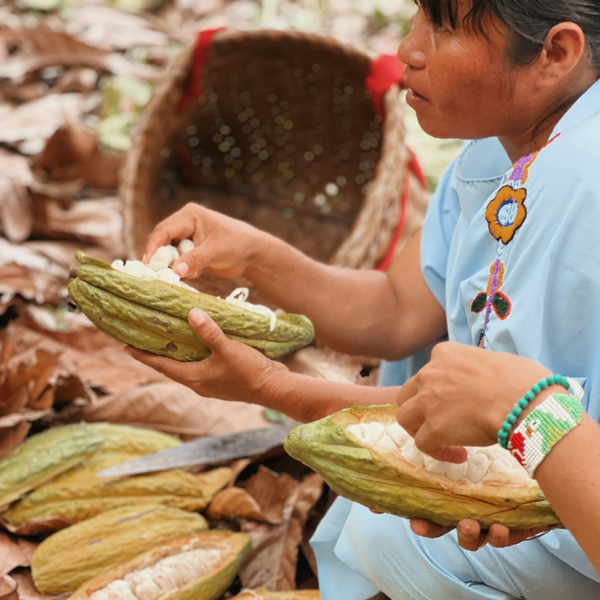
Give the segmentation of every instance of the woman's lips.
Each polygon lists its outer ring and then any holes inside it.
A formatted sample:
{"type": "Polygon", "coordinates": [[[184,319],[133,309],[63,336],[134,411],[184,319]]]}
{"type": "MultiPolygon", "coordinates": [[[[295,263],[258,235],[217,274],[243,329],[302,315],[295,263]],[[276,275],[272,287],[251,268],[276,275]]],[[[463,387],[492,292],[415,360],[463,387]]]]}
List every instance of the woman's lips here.
{"type": "Polygon", "coordinates": [[[428,101],[425,97],[421,96],[421,95],[411,88],[408,88],[407,95],[407,101],[410,105],[423,103],[428,101]]]}

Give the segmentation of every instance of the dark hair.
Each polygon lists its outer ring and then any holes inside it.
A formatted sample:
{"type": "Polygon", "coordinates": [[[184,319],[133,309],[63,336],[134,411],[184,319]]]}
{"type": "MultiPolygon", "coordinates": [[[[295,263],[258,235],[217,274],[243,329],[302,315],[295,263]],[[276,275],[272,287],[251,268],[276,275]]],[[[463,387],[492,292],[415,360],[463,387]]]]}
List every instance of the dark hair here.
{"type": "MultiPolygon", "coordinates": [[[[472,0],[472,6],[465,18],[465,25],[485,35],[484,21],[487,16],[495,17],[508,26],[513,38],[509,51],[509,57],[513,66],[523,66],[535,59],[541,51],[545,40],[551,28],[562,22],[572,22],[580,26],[586,38],[594,68],[600,71],[600,0],[472,0]]],[[[458,0],[416,0],[436,26],[448,26],[454,30],[458,23],[458,0]]]]}

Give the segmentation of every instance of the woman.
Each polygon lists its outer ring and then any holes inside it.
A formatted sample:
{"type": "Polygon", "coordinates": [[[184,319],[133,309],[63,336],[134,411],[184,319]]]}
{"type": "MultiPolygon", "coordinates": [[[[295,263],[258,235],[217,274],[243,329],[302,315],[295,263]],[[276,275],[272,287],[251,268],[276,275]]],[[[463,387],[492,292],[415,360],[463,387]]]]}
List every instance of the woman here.
{"type": "MultiPolygon", "coordinates": [[[[422,0],[410,34],[399,47],[399,59],[405,63],[408,98],[424,130],[434,136],[473,139],[448,169],[433,198],[424,228],[406,245],[387,273],[343,270],[315,263],[284,243],[249,226],[195,206],[187,207],[158,226],[148,241],[146,256],[173,239],[193,238],[197,249],[181,257],[175,268],[181,276],[192,277],[203,271],[229,277],[243,274],[286,311],[306,314],[314,322],[318,337],[333,348],[349,353],[375,355],[391,360],[403,358],[448,334],[451,341],[526,357],[555,372],[579,379],[585,390],[584,406],[593,420],[600,420],[600,336],[595,334],[600,292],[600,267],[595,253],[600,239],[600,89],[600,1],[591,0],[422,0]]],[[[600,579],[570,534],[558,531],[499,550],[488,545],[475,553],[464,552],[453,533],[431,541],[414,535],[406,521],[387,515],[374,515],[364,508],[339,499],[313,538],[324,600],[364,600],[381,590],[394,600],[408,598],[443,600],[450,598],[550,600],[577,596],[583,600],[600,597],[600,579]]],[[[352,405],[394,403],[397,389],[368,389],[297,376],[251,349],[231,341],[201,311],[191,311],[190,323],[213,352],[205,362],[187,365],[133,351],[134,356],[202,394],[263,404],[302,420],[312,420],[352,405]]],[[[499,388],[511,374],[498,368],[495,383],[499,388]]],[[[523,539],[513,533],[510,543],[523,539]]]]}

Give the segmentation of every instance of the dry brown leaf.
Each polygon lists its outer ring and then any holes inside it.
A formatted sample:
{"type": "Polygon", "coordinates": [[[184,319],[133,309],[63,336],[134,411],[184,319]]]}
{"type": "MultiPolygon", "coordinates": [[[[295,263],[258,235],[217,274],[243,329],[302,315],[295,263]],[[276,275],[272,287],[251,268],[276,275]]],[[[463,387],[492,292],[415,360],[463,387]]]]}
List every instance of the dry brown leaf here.
{"type": "Polygon", "coordinates": [[[153,79],[158,75],[158,71],[153,66],[134,63],[117,54],[111,54],[99,48],[94,47],[79,41],[64,33],[52,30],[44,26],[40,26],[34,29],[21,28],[12,30],[3,30],[2,35],[4,43],[12,45],[13,51],[10,57],[0,65],[0,77],[17,80],[30,73],[36,72],[46,67],[57,66],[70,67],[75,66],[91,68],[100,71],[107,71],[115,74],[128,75],[145,79],[153,79]]]}
{"type": "MultiPolygon", "coordinates": [[[[270,424],[263,417],[262,407],[238,402],[231,402],[199,396],[189,388],[171,381],[165,381],[139,387],[127,386],[134,389],[125,389],[117,393],[99,399],[92,405],[81,407],[70,406],[61,414],[71,421],[83,420],[90,421],[107,421],[124,424],[142,425],[180,436],[185,439],[208,435],[223,435],[240,431],[265,427],[270,424]]],[[[166,379],[151,370],[158,378],[166,379]]]]}
{"type": "Polygon", "coordinates": [[[284,520],[284,507],[294,489],[296,488],[297,484],[293,478],[287,474],[278,475],[262,466],[260,466],[256,474],[251,477],[245,484],[245,489],[258,503],[270,524],[281,524],[284,520]]]}
{"type": "Polygon", "coordinates": [[[16,580],[7,574],[0,577],[0,599],[5,600],[10,600],[17,599],[16,591],[18,586],[16,580]]]}
{"type": "MultiPolygon", "coordinates": [[[[64,333],[61,338],[68,339],[89,335],[99,341],[97,350],[84,352],[54,340],[50,331],[46,335],[23,326],[17,323],[11,323],[4,332],[0,332],[0,337],[17,335],[18,340],[13,357],[7,363],[8,368],[14,370],[18,365],[35,363],[38,350],[60,356],[56,364],[55,375],[60,375],[56,382],[64,380],[70,375],[74,375],[87,387],[96,388],[110,393],[146,384],[153,381],[166,380],[164,376],[134,360],[129,354],[124,351],[123,345],[110,338],[104,343],[105,335],[93,328],[72,333],[64,333]]],[[[53,334],[60,337],[60,333],[53,334]]]]}
{"type": "Polygon", "coordinates": [[[118,177],[123,158],[121,154],[102,152],[98,150],[96,131],[80,123],[70,121],[64,126],[58,129],[48,141],[43,151],[35,158],[34,165],[38,170],[42,170],[47,178],[57,181],[80,180],[89,187],[100,189],[116,189],[118,185],[118,177]]]}
{"type": "Polygon", "coordinates": [[[43,594],[40,593],[34,586],[30,570],[26,569],[20,569],[10,575],[17,581],[17,591],[19,600],[50,600],[55,597],[43,594]]]}
{"type": "Polygon", "coordinates": [[[31,541],[16,537],[10,534],[0,532],[0,576],[10,573],[17,567],[29,567],[37,544],[31,541]]]}
{"type": "Polygon", "coordinates": [[[39,196],[34,193],[35,215],[35,221],[33,227],[34,234],[39,237],[45,236],[57,239],[70,239],[77,238],[85,242],[94,243],[109,249],[117,254],[124,252],[121,235],[122,227],[121,207],[118,198],[110,197],[94,200],[81,200],[73,202],[66,209],[60,201],[39,196]]]}
{"type": "Polygon", "coordinates": [[[257,501],[244,489],[236,487],[229,487],[216,494],[206,512],[206,516],[213,520],[234,520],[239,518],[243,518],[265,523],[269,523],[269,519],[262,513],[261,508],[257,501]]]}
{"type": "Polygon", "coordinates": [[[27,239],[30,235],[32,231],[33,221],[33,212],[31,199],[27,190],[22,184],[14,179],[8,177],[0,176],[0,233],[2,233],[10,240],[14,242],[21,242],[27,239]]]}
{"type": "Polygon", "coordinates": [[[30,423],[26,421],[23,421],[9,429],[3,429],[0,438],[0,457],[9,452],[25,439],[31,427],[30,423]]]}
{"type": "MultiPolygon", "coordinates": [[[[241,520],[241,530],[247,533],[251,538],[253,550],[251,557],[240,571],[239,575],[243,585],[249,588],[263,586],[272,591],[296,589],[295,580],[299,547],[302,541],[302,528],[307,519],[309,510],[314,506],[322,492],[323,483],[319,475],[313,474],[305,477],[300,484],[296,483],[286,499],[283,509],[283,522],[279,525],[260,524],[246,520],[241,520]]],[[[279,478],[283,487],[289,490],[289,476],[283,475],[279,478]]]]}

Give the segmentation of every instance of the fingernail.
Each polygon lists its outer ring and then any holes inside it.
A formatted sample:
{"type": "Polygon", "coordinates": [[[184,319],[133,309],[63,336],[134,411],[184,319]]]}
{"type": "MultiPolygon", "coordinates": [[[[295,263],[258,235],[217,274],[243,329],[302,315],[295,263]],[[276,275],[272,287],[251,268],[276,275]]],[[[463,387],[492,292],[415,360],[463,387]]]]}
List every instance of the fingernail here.
{"type": "Polygon", "coordinates": [[[205,320],[206,314],[202,310],[198,309],[192,309],[188,315],[188,319],[192,324],[197,325],[201,325],[205,320]]]}
{"type": "Polygon", "coordinates": [[[174,264],[173,270],[180,276],[185,276],[189,271],[189,266],[184,262],[180,262],[175,265],[174,264]]]}
{"type": "Polygon", "coordinates": [[[142,260],[143,263],[145,264],[147,261],[147,256],[148,255],[144,254],[142,260]]]}

